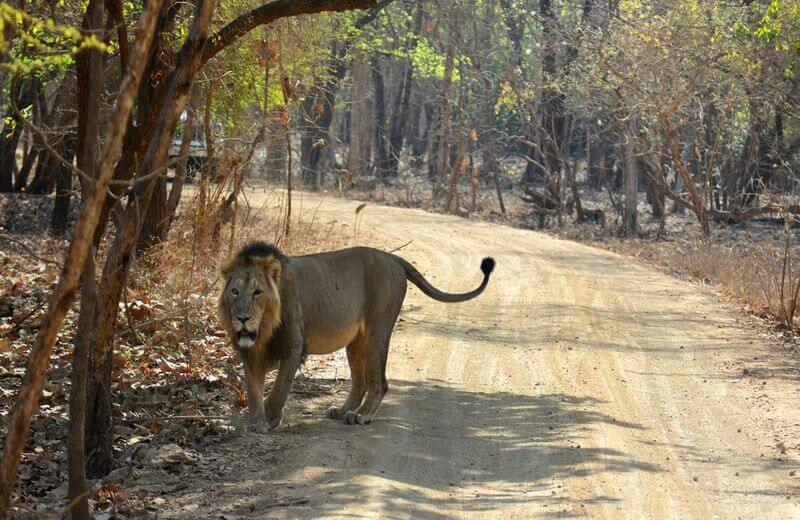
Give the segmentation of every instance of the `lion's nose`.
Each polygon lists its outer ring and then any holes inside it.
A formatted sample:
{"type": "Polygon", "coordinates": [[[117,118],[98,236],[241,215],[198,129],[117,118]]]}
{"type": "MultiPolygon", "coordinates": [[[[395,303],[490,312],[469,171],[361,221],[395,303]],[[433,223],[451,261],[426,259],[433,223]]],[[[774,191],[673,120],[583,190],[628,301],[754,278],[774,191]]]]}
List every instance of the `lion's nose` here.
{"type": "Polygon", "coordinates": [[[246,316],[248,317],[237,317],[237,318],[242,324],[246,324],[246,322],[248,322],[250,318],[250,316],[246,316]]]}

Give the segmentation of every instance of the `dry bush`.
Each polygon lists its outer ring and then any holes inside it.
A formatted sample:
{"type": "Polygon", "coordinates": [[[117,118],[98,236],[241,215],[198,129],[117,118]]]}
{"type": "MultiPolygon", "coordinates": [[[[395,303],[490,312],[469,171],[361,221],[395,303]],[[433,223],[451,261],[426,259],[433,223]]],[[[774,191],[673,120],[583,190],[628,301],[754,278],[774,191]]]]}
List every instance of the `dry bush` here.
{"type": "Polygon", "coordinates": [[[165,241],[151,250],[141,262],[146,268],[136,270],[135,278],[128,292],[130,296],[123,319],[134,313],[128,324],[128,330],[138,328],[152,313],[158,322],[140,334],[140,341],[153,341],[163,336],[171,344],[183,344],[188,348],[189,364],[193,364],[192,340],[205,335],[219,334],[215,311],[216,301],[220,285],[219,266],[245,243],[256,239],[275,243],[288,254],[295,255],[343,247],[348,237],[317,221],[314,215],[292,215],[291,235],[284,235],[285,205],[283,190],[266,191],[257,207],[250,206],[245,193],[240,196],[234,206],[234,217],[225,216],[221,210],[230,190],[223,182],[185,191],[185,199],[165,241]],[[148,314],[131,308],[132,304],[147,299],[153,311],[148,314]],[[138,322],[135,328],[132,321],[138,322]]]}
{"type": "Polygon", "coordinates": [[[738,299],[757,312],[768,314],[785,326],[794,328],[800,288],[800,247],[794,244],[793,230],[787,230],[786,242],[781,246],[772,242],[750,245],[736,245],[730,246],[712,243],[690,242],[678,244],[674,247],[665,248],[662,243],[646,248],[645,256],[656,263],[714,285],[724,292],[738,299]]]}

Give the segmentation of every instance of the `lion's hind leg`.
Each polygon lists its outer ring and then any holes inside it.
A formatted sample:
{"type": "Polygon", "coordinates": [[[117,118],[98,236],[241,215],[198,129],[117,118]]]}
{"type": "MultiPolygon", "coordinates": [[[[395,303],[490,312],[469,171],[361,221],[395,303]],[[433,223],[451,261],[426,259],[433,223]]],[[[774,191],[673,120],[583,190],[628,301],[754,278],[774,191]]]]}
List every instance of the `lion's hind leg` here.
{"type": "Polygon", "coordinates": [[[390,334],[380,334],[368,338],[369,343],[365,351],[365,364],[367,393],[363,403],[356,409],[345,414],[344,421],[349,424],[369,424],[373,416],[379,407],[385,394],[388,390],[388,385],[385,375],[385,369],[388,352],[390,334]]]}
{"type": "Polygon", "coordinates": [[[339,420],[344,419],[345,415],[359,407],[367,390],[367,383],[365,371],[365,361],[363,347],[365,342],[363,334],[359,334],[346,348],[347,356],[351,374],[351,389],[344,403],[339,407],[332,407],[327,410],[327,416],[332,419],[339,420]]]}
{"type": "Polygon", "coordinates": [[[362,354],[364,361],[367,392],[363,402],[358,408],[345,414],[344,421],[349,424],[369,424],[381,404],[384,397],[388,390],[388,385],[386,377],[386,368],[391,337],[394,326],[400,312],[407,287],[406,283],[405,274],[401,272],[393,280],[395,287],[389,290],[395,297],[387,301],[380,302],[370,307],[370,312],[366,320],[366,335],[362,354]]]}

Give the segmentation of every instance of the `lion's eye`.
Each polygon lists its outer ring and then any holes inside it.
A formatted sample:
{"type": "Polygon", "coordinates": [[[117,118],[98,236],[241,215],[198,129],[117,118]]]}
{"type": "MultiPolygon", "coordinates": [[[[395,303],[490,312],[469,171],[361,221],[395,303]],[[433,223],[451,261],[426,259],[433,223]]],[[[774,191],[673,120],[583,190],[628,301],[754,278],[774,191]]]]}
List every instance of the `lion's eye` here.
{"type": "Polygon", "coordinates": [[[262,294],[263,291],[260,289],[255,289],[253,294],[255,295],[253,296],[258,296],[262,294]]]}
{"type": "Polygon", "coordinates": [[[232,288],[231,291],[232,295],[237,296],[238,296],[239,293],[238,289],[234,288],[232,288]]]}

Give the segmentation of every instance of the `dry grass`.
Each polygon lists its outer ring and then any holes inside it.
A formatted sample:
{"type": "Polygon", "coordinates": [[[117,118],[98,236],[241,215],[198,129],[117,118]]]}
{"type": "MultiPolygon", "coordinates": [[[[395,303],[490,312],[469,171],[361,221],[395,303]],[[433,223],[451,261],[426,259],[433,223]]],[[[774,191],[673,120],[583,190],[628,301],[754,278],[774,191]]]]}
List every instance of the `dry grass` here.
{"type": "Polygon", "coordinates": [[[798,293],[800,289],[800,246],[795,243],[794,231],[788,230],[787,241],[782,245],[772,242],[736,245],[725,245],[695,241],[634,243],[611,248],[629,254],[633,254],[676,273],[690,276],[712,285],[741,302],[757,313],[769,315],[786,327],[796,328],[798,293]]]}
{"type": "MultiPolygon", "coordinates": [[[[276,242],[290,255],[341,247],[353,237],[315,218],[313,212],[295,213],[289,236],[283,235],[285,208],[281,189],[259,197],[260,205],[248,204],[245,191],[228,217],[219,211],[230,190],[230,184],[211,184],[201,198],[194,186],[184,192],[184,202],[165,242],[138,259],[131,269],[128,287],[124,294],[114,340],[112,392],[117,459],[122,466],[137,466],[144,460],[135,455],[166,443],[196,446],[226,438],[234,434],[246,403],[234,352],[224,331],[220,330],[216,315],[216,302],[221,286],[218,274],[220,264],[246,241],[257,239],[276,242]]],[[[50,262],[58,260],[66,243],[30,226],[0,245],[0,377],[4,383],[0,396],[0,430],[5,423],[22,379],[30,349],[41,321],[59,267],[50,262]]],[[[56,468],[65,466],[64,439],[66,435],[70,368],[78,305],[68,316],[50,360],[52,364],[39,410],[33,419],[29,446],[43,446],[43,452],[26,452],[21,464],[20,500],[44,510],[61,509],[65,503],[63,476],[56,468]]],[[[48,214],[29,203],[22,208],[34,210],[18,218],[46,229],[46,225],[29,216],[48,214]]],[[[303,373],[323,373],[332,362],[321,359],[307,365],[303,373]]],[[[8,222],[8,212],[0,206],[0,221],[8,222]]],[[[37,202],[26,197],[25,202],[37,202]]]]}
{"type": "Polygon", "coordinates": [[[125,310],[121,319],[125,321],[123,334],[134,335],[134,343],[149,345],[168,344],[184,352],[190,368],[203,368],[197,363],[202,354],[203,339],[220,334],[216,317],[216,302],[221,284],[219,267],[245,243],[254,240],[262,240],[275,243],[291,256],[344,247],[348,238],[334,228],[317,221],[312,214],[293,214],[290,234],[285,236],[285,192],[274,189],[258,199],[264,201],[257,206],[251,205],[244,192],[236,201],[233,212],[224,217],[221,210],[230,187],[222,183],[192,188],[185,191],[182,204],[166,240],[149,252],[140,262],[144,268],[134,270],[124,304],[125,310]],[[150,313],[144,317],[137,309],[144,302],[150,313]]]}

